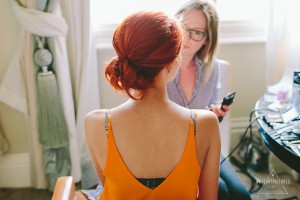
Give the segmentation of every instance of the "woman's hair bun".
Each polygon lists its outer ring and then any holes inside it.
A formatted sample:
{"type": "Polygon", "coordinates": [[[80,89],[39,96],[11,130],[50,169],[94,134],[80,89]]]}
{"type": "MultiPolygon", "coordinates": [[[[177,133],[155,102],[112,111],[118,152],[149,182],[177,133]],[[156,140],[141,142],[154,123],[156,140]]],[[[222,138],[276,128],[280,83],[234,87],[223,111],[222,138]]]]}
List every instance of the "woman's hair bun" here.
{"type": "Polygon", "coordinates": [[[113,36],[113,45],[117,55],[108,62],[106,66],[105,73],[106,78],[115,89],[117,91],[124,91],[133,99],[140,99],[143,97],[143,90],[147,89],[152,83],[154,79],[157,75],[164,67],[173,63],[179,54],[182,42],[182,34],[181,30],[177,25],[177,21],[171,19],[162,12],[137,12],[125,18],[121,24],[116,29],[113,36]],[[134,97],[131,92],[132,88],[134,90],[139,90],[142,94],[140,97],[134,97]]]}

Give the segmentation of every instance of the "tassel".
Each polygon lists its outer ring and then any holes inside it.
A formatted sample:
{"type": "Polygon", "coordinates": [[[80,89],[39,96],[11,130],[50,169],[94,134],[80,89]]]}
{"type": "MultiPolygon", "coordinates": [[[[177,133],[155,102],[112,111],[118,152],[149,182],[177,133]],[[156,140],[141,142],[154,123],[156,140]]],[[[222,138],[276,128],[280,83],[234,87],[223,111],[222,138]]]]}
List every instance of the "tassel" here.
{"type": "Polygon", "coordinates": [[[37,78],[38,102],[38,116],[39,124],[40,142],[44,148],[56,148],[64,146],[68,143],[68,131],[62,108],[61,102],[59,100],[59,95],[56,78],[54,74],[49,74],[45,75],[42,73],[38,73],[37,78]]]}
{"type": "MultiPolygon", "coordinates": [[[[39,127],[39,138],[44,150],[44,162],[45,174],[49,182],[48,189],[53,193],[57,178],[61,176],[69,176],[71,173],[71,162],[69,148],[68,130],[59,93],[56,77],[54,71],[48,71],[48,67],[52,62],[52,54],[48,49],[44,49],[45,45],[45,37],[40,37],[36,36],[37,44],[39,49],[35,52],[34,57],[35,62],[41,69],[37,74],[38,115],[39,127]]],[[[42,11],[51,12],[59,5],[59,0],[40,0],[36,2],[37,9],[42,11]]]]}
{"type": "Polygon", "coordinates": [[[48,71],[48,66],[52,61],[52,56],[49,50],[42,48],[39,44],[40,48],[34,53],[34,59],[36,64],[42,68],[42,71],[37,73],[37,89],[38,103],[39,139],[44,149],[57,148],[65,146],[69,142],[68,135],[68,130],[66,122],[62,108],[62,104],[60,100],[60,96],[55,74],[51,71],[48,71]]]}

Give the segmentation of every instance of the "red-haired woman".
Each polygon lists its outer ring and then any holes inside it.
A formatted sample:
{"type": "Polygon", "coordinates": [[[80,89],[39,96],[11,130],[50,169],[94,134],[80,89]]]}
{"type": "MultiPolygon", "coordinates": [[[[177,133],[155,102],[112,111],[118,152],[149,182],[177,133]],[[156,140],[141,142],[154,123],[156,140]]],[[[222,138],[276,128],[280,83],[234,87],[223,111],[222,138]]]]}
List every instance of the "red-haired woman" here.
{"type": "Polygon", "coordinates": [[[176,21],[159,12],[137,12],[125,18],[115,31],[113,38],[113,45],[117,55],[107,65],[105,71],[106,78],[115,90],[128,93],[129,100],[117,107],[107,110],[97,110],[88,114],[85,121],[86,139],[95,168],[100,179],[105,187],[99,199],[178,199],[182,200],[209,199],[217,199],[220,151],[220,142],[218,120],[215,114],[207,110],[189,110],[169,100],[167,93],[167,84],[176,76],[181,60],[182,32],[176,21]]]}

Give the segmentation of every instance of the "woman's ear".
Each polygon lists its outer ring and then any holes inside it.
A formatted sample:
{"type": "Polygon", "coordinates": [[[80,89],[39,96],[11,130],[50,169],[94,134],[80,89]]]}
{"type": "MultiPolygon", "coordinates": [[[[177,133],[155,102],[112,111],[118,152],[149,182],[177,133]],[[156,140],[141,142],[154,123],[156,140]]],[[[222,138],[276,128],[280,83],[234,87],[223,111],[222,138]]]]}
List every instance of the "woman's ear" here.
{"type": "Polygon", "coordinates": [[[168,73],[170,73],[170,72],[172,68],[172,63],[171,65],[167,65],[166,68],[168,73]]]}
{"type": "Polygon", "coordinates": [[[181,64],[177,61],[176,61],[170,65],[166,67],[168,80],[169,81],[173,80],[176,76],[178,72],[180,65],[181,64]]]}

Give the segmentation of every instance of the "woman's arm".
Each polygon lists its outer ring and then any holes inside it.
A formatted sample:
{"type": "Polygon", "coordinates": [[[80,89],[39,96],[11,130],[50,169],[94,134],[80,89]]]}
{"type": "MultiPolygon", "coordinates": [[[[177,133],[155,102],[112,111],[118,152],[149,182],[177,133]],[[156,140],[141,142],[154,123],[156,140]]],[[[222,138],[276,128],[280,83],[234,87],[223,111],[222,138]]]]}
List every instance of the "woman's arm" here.
{"type": "MultiPolygon", "coordinates": [[[[209,114],[205,114],[201,122],[196,125],[200,128],[197,128],[197,134],[201,134],[201,137],[198,137],[197,140],[202,140],[202,143],[198,141],[201,145],[206,147],[206,153],[203,157],[203,159],[200,178],[198,184],[199,192],[198,199],[211,200],[216,200],[218,197],[218,182],[220,162],[220,138],[219,125],[217,117],[213,113],[209,112],[209,114]],[[206,144],[203,143],[204,140],[206,144]],[[198,126],[199,125],[203,127],[198,126]]],[[[202,152],[197,151],[197,155],[202,152]]],[[[203,153],[203,148],[202,151],[203,153]]]]}
{"type": "Polygon", "coordinates": [[[85,119],[85,132],[87,145],[94,165],[96,171],[99,178],[104,186],[105,178],[103,175],[103,171],[105,164],[107,153],[107,137],[106,135],[104,122],[105,116],[105,112],[106,111],[103,110],[99,111],[94,111],[88,114],[85,119]]]}
{"type": "Polygon", "coordinates": [[[210,78],[210,88],[209,88],[212,92],[212,96],[210,96],[209,103],[209,105],[207,105],[206,109],[210,110],[213,112],[219,117],[222,116],[223,118],[230,109],[229,106],[223,106],[223,109],[221,109],[221,99],[218,99],[221,91],[220,91],[222,87],[220,80],[220,71],[219,67],[220,63],[216,60],[214,63],[214,67],[210,78]]]}

